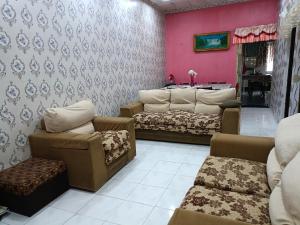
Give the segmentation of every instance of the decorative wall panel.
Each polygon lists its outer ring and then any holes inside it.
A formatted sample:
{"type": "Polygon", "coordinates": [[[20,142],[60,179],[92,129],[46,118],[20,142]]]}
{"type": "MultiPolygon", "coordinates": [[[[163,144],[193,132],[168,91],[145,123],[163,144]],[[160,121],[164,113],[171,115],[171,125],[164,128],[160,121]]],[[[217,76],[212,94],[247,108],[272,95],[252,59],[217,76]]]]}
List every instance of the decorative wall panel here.
{"type": "Polygon", "coordinates": [[[148,89],[162,86],[164,79],[164,17],[159,11],[141,1],[112,0],[0,0],[0,129],[0,170],[10,166],[29,157],[30,153],[27,137],[39,127],[38,123],[47,107],[54,107],[68,105],[81,99],[90,98],[96,106],[98,113],[102,115],[118,115],[119,106],[135,99],[139,89],[148,89]]]}

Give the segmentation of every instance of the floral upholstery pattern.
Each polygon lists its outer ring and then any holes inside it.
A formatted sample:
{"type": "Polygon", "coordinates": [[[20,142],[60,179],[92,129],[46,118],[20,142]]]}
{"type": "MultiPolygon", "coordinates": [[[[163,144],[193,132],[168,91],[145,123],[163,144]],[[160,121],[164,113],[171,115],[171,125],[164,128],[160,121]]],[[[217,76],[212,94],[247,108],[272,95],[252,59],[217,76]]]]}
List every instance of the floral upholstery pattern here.
{"type": "Polygon", "coordinates": [[[187,128],[190,129],[204,129],[220,131],[221,127],[221,116],[218,114],[199,114],[193,113],[190,117],[187,122],[187,128]]]}
{"type": "Polygon", "coordinates": [[[269,213],[268,208],[268,198],[263,197],[258,195],[252,195],[235,192],[221,190],[214,188],[210,188],[196,185],[191,188],[188,192],[181,205],[181,208],[185,209],[199,212],[216,216],[219,216],[230,219],[253,224],[266,225],[270,225],[269,213]]]}
{"type": "Polygon", "coordinates": [[[111,164],[120,157],[130,150],[129,133],[127,130],[121,130],[117,131],[109,130],[110,131],[105,131],[101,132],[102,138],[102,143],[105,153],[105,161],[107,165],[111,164]]]}
{"type": "Polygon", "coordinates": [[[194,184],[197,185],[202,185],[208,187],[218,188],[224,190],[250,194],[255,194],[263,196],[269,196],[270,192],[267,179],[266,170],[266,164],[258,162],[241,159],[233,158],[219,157],[209,156],[207,158],[199,171],[194,184]]]}
{"type": "Polygon", "coordinates": [[[135,129],[152,130],[168,131],[175,132],[183,133],[187,133],[187,129],[186,126],[182,126],[168,125],[159,125],[143,124],[135,124],[135,129]]]}
{"type": "Polygon", "coordinates": [[[0,190],[14,194],[20,196],[27,196],[34,192],[38,187],[55,177],[66,170],[66,166],[63,161],[51,160],[39,158],[31,158],[12,167],[0,172],[0,190]]]}
{"type": "Polygon", "coordinates": [[[184,111],[176,110],[172,111],[162,112],[143,112],[133,115],[133,117],[136,123],[142,124],[161,125],[171,125],[186,126],[188,118],[190,117],[192,113],[184,111]]]}
{"type": "Polygon", "coordinates": [[[197,135],[210,135],[221,130],[221,115],[217,114],[210,114],[194,113],[178,110],[162,112],[142,112],[134,115],[133,117],[135,121],[135,129],[156,130],[168,131],[184,133],[189,133],[197,135]]]}

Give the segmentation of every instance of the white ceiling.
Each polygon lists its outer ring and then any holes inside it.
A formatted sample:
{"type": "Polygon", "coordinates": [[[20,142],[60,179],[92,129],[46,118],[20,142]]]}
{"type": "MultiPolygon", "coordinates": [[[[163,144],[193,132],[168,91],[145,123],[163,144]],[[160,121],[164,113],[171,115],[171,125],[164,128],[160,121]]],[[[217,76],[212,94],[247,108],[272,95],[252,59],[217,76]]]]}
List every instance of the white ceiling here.
{"type": "Polygon", "coordinates": [[[149,0],[153,3],[159,8],[166,13],[171,13],[187,11],[204,8],[214,7],[219,6],[236,3],[243,2],[252,1],[250,0],[149,0]]]}

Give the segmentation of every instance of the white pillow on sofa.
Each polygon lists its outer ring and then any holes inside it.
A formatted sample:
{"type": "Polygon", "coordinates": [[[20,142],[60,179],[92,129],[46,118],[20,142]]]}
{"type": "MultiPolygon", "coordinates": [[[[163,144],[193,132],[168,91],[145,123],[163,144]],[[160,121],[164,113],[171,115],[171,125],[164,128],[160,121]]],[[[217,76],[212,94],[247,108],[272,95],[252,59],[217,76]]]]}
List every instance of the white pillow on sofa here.
{"type": "Polygon", "coordinates": [[[295,224],[300,224],[300,173],[299,175],[300,169],[300,153],[297,153],[293,160],[290,161],[283,171],[281,180],[282,194],[283,202],[286,209],[293,218],[295,224]]]}
{"type": "Polygon", "coordinates": [[[275,148],[273,148],[269,154],[268,156],[266,168],[267,168],[267,171],[268,183],[272,191],[275,187],[280,181],[282,173],[282,169],[279,163],[275,152],[275,148]]]}
{"type": "Polygon", "coordinates": [[[284,168],[295,156],[300,150],[300,113],[294,115],[281,120],[278,126],[275,137],[275,149],[278,160],[282,168],[284,168]]]}
{"type": "Polygon", "coordinates": [[[199,113],[212,114],[220,114],[221,112],[221,108],[217,105],[206,105],[208,104],[197,103],[195,109],[195,113],[199,113]]]}
{"type": "Polygon", "coordinates": [[[147,104],[163,104],[170,103],[170,91],[168,90],[152,89],[154,90],[140,90],[139,93],[139,99],[142,103],[147,104]]]}
{"type": "Polygon", "coordinates": [[[270,196],[269,203],[269,212],[272,225],[295,225],[293,221],[293,219],[291,215],[289,214],[284,205],[282,197],[282,189],[280,184],[275,187],[270,196]]]}
{"type": "Polygon", "coordinates": [[[229,89],[217,90],[213,90],[197,89],[196,93],[196,97],[197,103],[201,103],[211,105],[219,105],[223,103],[228,100],[235,100],[236,98],[236,92],[235,88],[231,88],[229,89]]]}
{"type": "Polygon", "coordinates": [[[161,104],[150,104],[146,103],[148,104],[144,104],[144,111],[147,112],[166,112],[170,110],[170,105],[169,103],[161,104]]]}
{"type": "Polygon", "coordinates": [[[91,134],[95,132],[95,129],[92,122],[89,122],[85,124],[76,128],[66,131],[69,133],[85,134],[91,134]]]}
{"type": "Polygon", "coordinates": [[[195,104],[196,102],[196,90],[192,88],[187,88],[183,89],[178,88],[174,89],[171,89],[171,103],[174,104],[195,104]]]}
{"type": "Polygon", "coordinates": [[[171,112],[173,110],[180,110],[189,112],[193,112],[194,114],[195,108],[195,104],[176,104],[172,103],[170,104],[170,108],[171,112]]]}
{"type": "Polygon", "coordinates": [[[95,107],[94,105],[91,101],[87,100],[83,100],[85,101],[81,101],[69,106],[58,108],[50,108],[45,111],[44,115],[44,119],[46,130],[49,132],[61,132],[73,129],[89,122],[95,117],[95,107]]]}

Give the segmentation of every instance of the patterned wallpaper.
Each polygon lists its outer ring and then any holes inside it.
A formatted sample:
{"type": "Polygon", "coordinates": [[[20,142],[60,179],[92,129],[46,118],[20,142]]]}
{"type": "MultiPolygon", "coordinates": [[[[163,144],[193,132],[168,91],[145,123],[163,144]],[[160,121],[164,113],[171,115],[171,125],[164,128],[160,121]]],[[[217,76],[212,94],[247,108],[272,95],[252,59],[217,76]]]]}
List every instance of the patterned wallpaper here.
{"type": "Polygon", "coordinates": [[[288,71],[289,55],[290,43],[290,39],[280,39],[276,41],[275,52],[274,67],[272,81],[271,97],[271,101],[270,105],[273,112],[276,120],[278,121],[284,117],[285,102],[288,71]]]}
{"type": "Polygon", "coordinates": [[[0,0],[0,134],[0,170],[16,163],[29,157],[30,153],[27,137],[38,128],[39,121],[47,107],[54,107],[68,105],[81,99],[90,98],[97,107],[98,113],[104,115],[117,115],[120,106],[136,98],[139,89],[148,89],[162,86],[164,79],[164,16],[154,8],[142,1],[115,0],[0,0]]]}

